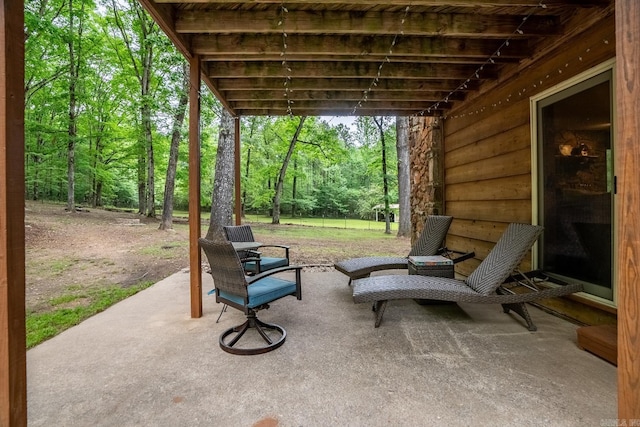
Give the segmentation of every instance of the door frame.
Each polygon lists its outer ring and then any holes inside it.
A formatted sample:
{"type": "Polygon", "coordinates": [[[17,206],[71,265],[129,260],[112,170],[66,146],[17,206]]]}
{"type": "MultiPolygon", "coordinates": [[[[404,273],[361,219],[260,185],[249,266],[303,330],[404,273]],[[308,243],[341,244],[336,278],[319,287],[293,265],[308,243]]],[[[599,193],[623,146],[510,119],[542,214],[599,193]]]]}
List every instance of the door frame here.
{"type": "MultiPolygon", "coordinates": [[[[611,94],[612,124],[611,136],[612,162],[615,157],[615,133],[616,101],[615,81],[616,75],[616,57],[606,61],[530,97],[530,118],[531,148],[532,224],[540,225],[540,205],[539,194],[540,190],[539,171],[538,116],[538,103],[543,100],[600,74],[611,70],[611,94]]],[[[612,272],[612,300],[601,297],[585,292],[580,292],[581,296],[592,301],[612,307],[617,307],[618,296],[617,281],[617,273],[615,268],[617,257],[616,249],[617,229],[615,222],[616,198],[612,196],[611,228],[612,272]]],[[[532,249],[532,264],[534,269],[540,268],[539,246],[537,242],[532,249]]],[[[613,194],[615,195],[615,173],[613,194]]]]}

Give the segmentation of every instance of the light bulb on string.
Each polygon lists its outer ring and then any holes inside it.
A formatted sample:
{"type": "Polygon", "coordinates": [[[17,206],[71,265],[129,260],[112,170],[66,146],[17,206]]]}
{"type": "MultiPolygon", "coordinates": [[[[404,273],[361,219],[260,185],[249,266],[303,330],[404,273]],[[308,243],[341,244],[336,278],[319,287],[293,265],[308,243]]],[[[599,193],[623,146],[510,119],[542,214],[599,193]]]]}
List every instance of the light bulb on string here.
{"type": "Polygon", "coordinates": [[[354,108],[352,114],[356,115],[355,113],[359,107],[361,107],[363,99],[366,101],[366,99],[368,92],[373,90],[373,88],[377,86],[382,74],[382,70],[385,63],[391,63],[390,57],[393,52],[393,47],[396,45],[398,37],[404,35],[404,31],[403,27],[406,21],[410,8],[409,4],[404,10],[404,13],[400,22],[400,31],[392,38],[391,45],[388,51],[389,53],[384,58],[380,64],[377,71],[376,76],[371,82],[368,89],[363,92],[363,97],[354,108]]]}
{"type": "MultiPolygon", "coordinates": [[[[477,68],[473,74],[477,80],[480,78],[479,73],[484,70],[484,65],[487,64],[495,64],[494,57],[500,57],[502,53],[502,48],[510,46],[510,38],[507,38],[494,53],[487,58],[483,65],[477,68]]],[[[534,15],[537,8],[547,8],[543,0],[538,4],[535,8],[531,9],[528,15],[524,16],[519,26],[514,30],[513,34],[523,35],[524,33],[522,27],[527,21],[529,17],[534,15]]],[[[467,89],[471,79],[471,77],[464,82],[443,99],[447,103],[449,98],[458,91],[463,89],[467,89]]],[[[480,110],[476,110],[475,114],[479,114],[479,111],[485,111],[486,107],[483,106],[480,110]]],[[[434,104],[434,108],[438,108],[440,101],[434,104]]],[[[505,99],[508,103],[509,98],[505,99]]]]}

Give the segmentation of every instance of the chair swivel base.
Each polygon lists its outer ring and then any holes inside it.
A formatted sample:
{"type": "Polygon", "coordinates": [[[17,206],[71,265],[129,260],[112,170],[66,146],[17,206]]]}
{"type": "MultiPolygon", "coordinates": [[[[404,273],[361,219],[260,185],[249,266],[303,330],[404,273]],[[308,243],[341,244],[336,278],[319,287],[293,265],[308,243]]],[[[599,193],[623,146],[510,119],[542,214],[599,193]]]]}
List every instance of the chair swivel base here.
{"type": "Polygon", "coordinates": [[[273,324],[266,323],[259,320],[254,313],[250,313],[247,317],[247,321],[240,325],[228,329],[221,334],[219,338],[219,344],[222,350],[229,353],[239,355],[253,355],[265,353],[275,350],[285,342],[286,336],[286,331],[281,326],[273,324]],[[267,345],[261,347],[245,348],[235,346],[242,337],[249,329],[255,329],[267,345]],[[267,335],[266,330],[276,331],[277,339],[275,340],[267,335]],[[230,336],[233,336],[229,339],[226,339],[230,336]]]}

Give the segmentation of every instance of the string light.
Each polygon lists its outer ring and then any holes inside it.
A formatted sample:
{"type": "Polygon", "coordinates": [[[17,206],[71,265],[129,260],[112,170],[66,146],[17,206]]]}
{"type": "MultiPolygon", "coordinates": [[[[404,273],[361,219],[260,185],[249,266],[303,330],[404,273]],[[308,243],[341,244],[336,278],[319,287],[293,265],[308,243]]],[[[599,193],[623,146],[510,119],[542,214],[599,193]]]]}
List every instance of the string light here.
{"type": "Polygon", "coordinates": [[[404,35],[404,26],[407,17],[410,10],[410,6],[406,6],[404,13],[401,19],[400,28],[399,32],[394,35],[392,42],[387,54],[380,65],[379,65],[376,77],[374,78],[367,89],[363,91],[363,95],[361,99],[353,109],[351,115],[355,115],[356,111],[361,108],[363,103],[368,101],[367,100],[370,92],[377,86],[381,76],[383,67],[385,63],[391,63],[391,57],[393,49],[397,42],[399,37],[404,35]]]}
{"type": "Polygon", "coordinates": [[[291,76],[292,70],[287,60],[287,39],[288,37],[285,26],[288,10],[282,1],[280,11],[280,18],[278,24],[278,26],[282,27],[282,50],[280,54],[282,58],[282,66],[285,74],[284,85],[284,97],[287,103],[287,113],[289,116],[293,116],[292,104],[294,103],[290,96],[292,91],[291,86],[291,76]]]}
{"type": "MultiPolygon", "coordinates": [[[[470,78],[450,92],[441,100],[413,115],[424,115],[425,111],[437,110],[437,106],[449,99],[456,93],[460,91],[468,88],[468,85],[473,78],[480,79],[481,72],[483,71],[485,66],[489,64],[495,64],[495,58],[500,57],[502,50],[510,45],[511,37],[510,37],[505,40],[501,44],[488,59],[477,68],[470,78]]],[[[539,8],[546,9],[545,0],[541,0],[538,5],[531,9],[531,10],[522,20],[518,27],[514,30],[513,35],[523,35],[524,33],[523,27],[529,18],[534,15],[539,8]]]]}
{"type": "MultiPolygon", "coordinates": [[[[544,79],[537,80],[530,84],[531,88],[539,88],[543,86],[546,80],[550,79],[552,76],[552,74],[546,74],[544,79]]],[[[442,118],[449,119],[460,118],[474,114],[470,112],[471,113],[464,113],[451,116],[445,116],[442,118]]],[[[584,54],[589,52],[593,49],[590,47],[585,50],[585,52],[577,56],[577,61],[582,62],[584,61],[584,54]]],[[[528,88],[524,87],[518,90],[518,95],[521,96],[525,94],[528,88]]],[[[510,102],[513,94],[509,94],[503,102],[510,102]]],[[[492,107],[495,108],[499,105],[501,105],[503,101],[501,100],[496,103],[492,104],[492,107]]],[[[568,62],[564,64],[564,68],[568,68],[572,63],[568,62]]],[[[558,75],[563,73],[562,67],[557,69],[558,75]]],[[[609,44],[607,39],[600,41],[604,44],[609,44]]],[[[486,107],[482,107],[483,111],[486,107]]]]}
{"type": "MultiPolygon", "coordinates": [[[[496,63],[496,58],[501,57],[503,49],[510,46],[513,37],[509,37],[474,71],[471,76],[441,99],[430,106],[412,115],[413,116],[422,116],[437,111],[441,104],[446,103],[459,91],[466,90],[473,79],[479,79],[485,66],[496,63]]],[[[284,89],[284,96],[287,102],[287,114],[293,116],[293,106],[294,102],[291,98],[291,79],[292,70],[287,59],[287,47],[286,18],[288,11],[283,1],[278,26],[282,27],[282,50],[280,54],[282,58],[282,65],[285,72],[284,89]]],[[[394,35],[390,48],[378,68],[376,75],[372,80],[368,88],[363,91],[362,97],[352,111],[352,116],[368,101],[370,93],[377,87],[382,74],[384,63],[391,63],[391,56],[399,38],[404,35],[404,26],[411,6],[407,6],[404,11],[399,32],[394,35]]],[[[547,9],[547,5],[541,0],[522,20],[518,27],[513,31],[513,35],[524,35],[523,27],[532,16],[540,9],[547,9]]],[[[474,111],[453,116],[444,116],[443,119],[459,118],[468,115],[480,114],[488,108],[484,106],[474,111]]],[[[504,102],[510,102],[513,94],[509,94],[505,99],[491,105],[494,109],[504,102]]],[[[581,62],[585,61],[583,55],[590,53],[593,48],[589,47],[576,59],[581,62]]],[[[540,80],[536,83],[532,83],[533,89],[544,85],[544,81],[540,80]]],[[[526,91],[526,87],[518,90],[518,96],[522,96],[526,91]]],[[[603,38],[602,43],[609,44],[609,40],[603,38]]],[[[551,75],[546,73],[545,80],[550,79],[551,75]]],[[[558,68],[558,74],[562,74],[562,68],[558,68]]],[[[564,68],[571,66],[568,61],[564,68]]]]}

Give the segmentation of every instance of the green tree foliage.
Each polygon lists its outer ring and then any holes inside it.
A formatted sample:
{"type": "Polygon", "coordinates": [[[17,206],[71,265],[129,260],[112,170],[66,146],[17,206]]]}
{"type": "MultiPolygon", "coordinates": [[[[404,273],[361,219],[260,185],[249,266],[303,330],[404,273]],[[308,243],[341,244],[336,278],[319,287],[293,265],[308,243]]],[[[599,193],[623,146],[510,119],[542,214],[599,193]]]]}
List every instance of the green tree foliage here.
{"type": "MultiPolygon", "coordinates": [[[[373,218],[373,206],[384,203],[383,185],[380,176],[380,147],[379,134],[372,120],[364,118],[356,120],[356,131],[348,129],[343,125],[332,125],[317,117],[308,117],[292,156],[292,164],[287,170],[280,207],[283,215],[304,215],[334,217],[352,217],[373,218]]],[[[289,148],[291,138],[299,122],[298,118],[281,117],[277,118],[247,118],[242,121],[242,158],[251,161],[243,165],[243,205],[246,212],[271,215],[272,204],[279,171],[289,148]]],[[[396,164],[394,127],[390,126],[385,131],[389,149],[389,170],[395,170],[396,164]]],[[[389,176],[390,198],[397,197],[397,177],[389,176]]]]}
{"type": "Polygon", "coordinates": [[[398,197],[397,192],[397,154],[395,148],[396,135],[395,130],[395,123],[384,118],[377,118],[382,121],[385,143],[387,147],[386,154],[386,177],[382,172],[383,168],[382,157],[382,141],[378,127],[372,117],[358,117],[356,124],[356,137],[361,149],[361,164],[366,165],[366,177],[368,181],[361,184],[368,190],[361,200],[362,215],[373,217],[373,207],[379,205],[384,205],[386,201],[394,204],[398,197]],[[388,194],[385,200],[384,182],[386,178],[388,185],[388,194]]]}
{"type": "MultiPolygon", "coordinates": [[[[180,97],[184,90],[184,60],[136,1],[82,0],[26,0],[25,5],[25,146],[26,198],[66,202],[68,198],[68,160],[71,63],[69,44],[73,40],[77,73],[75,77],[74,200],[79,205],[125,207],[150,212],[163,203],[163,196],[149,198],[150,194],[163,195],[177,110],[181,108],[180,97]],[[150,66],[147,76],[141,71],[146,62],[150,66]],[[140,196],[141,185],[145,186],[144,197],[140,196]],[[82,17],[82,31],[77,27],[82,17]],[[72,32],[71,15],[75,22],[72,32]]],[[[291,152],[288,167],[283,175],[280,208],[281,216],[373,217],[373,206],[384,203],[379,134],[371,118],[356,118],[351,127],[335,123],[330,118],[308,117],[291,152]]],[[[276,185],[300,117],[242,117],[241,124],[242,205],[247,213],[272,214],[276,185]]],[[[205,205],[210,204],[222,106],[204,85],[201,89],[201,199],[205,205]]],[[[180,140],[174,186],[174,208],[184,210],[188,205],[188,114],[178,132],[180,140]]],[[[389,193],[388,202],[397,202],[395,129],[389,120],[385,129],[389,193]]]]}
{"type": "MultiPolygon", "coordinates": [[[[156,29],[149,31],[155,25],[136,2],[117,2],[118,20],[110,0],[98,6],[87,0],[73,0],[72,10],[70,0],[28,0],[25,5],[25,146],[26,198],[68,201],[67,151],[69,140],[70,58],[69,41],[73,38],[76,55],[77,80],[75,86],[76,97],[75,146],[75,182],[74,197],[78,204],[97,206],[110,205],[139,208],[138,187],[140,183],[140,171],[144,172],[144,185],[150,184],[149,176],[160,177],[153,180],[153,192],[145,194],[145,204],[149,194],[163,194],[165,172],[168,162],[173,119],[181,95],[184,58],[178,54],[167,38],[156,29]],[[135,69],[143,60],[130,60],[127,45],[138,46],[141,32],[146,34],[145,42],[154,53],[153,61],[155,65],[146,79],[148,89],[147,96],[142,94],[140,74],[135,69]],[[141,141],[153,143],[152,151],[141,152],[141,141]],[[147,125],[141,112],[143,104],[148,107],[149,119],[147,125]],[[74,16],[75,32],[71,32],[71,10],[74,16]],[[77,30],[80,17],[84,20],[82,32],[77,30]],[[144,135],[148,129],[151,133],[148,140],[144,135]],[[139,168],[141,157],[145,167],[139,168]]],[[[187,156],[186,146],[180,149],[176,189],[178,205],[186,206],[187,156]]],[[[209,110],[202,113],[203,126],[210,126],[216,115],[211,111],[218,103],[209,95],[203,97],[209,110]]],[[[203,152],[215,148],[213,144],[203,144],[203,152]]],[[[203,137],[210,135],[209,129],[204,128],[203,137]]],[[[180,132],[186,139],[186,130],[180,132]]]]}

